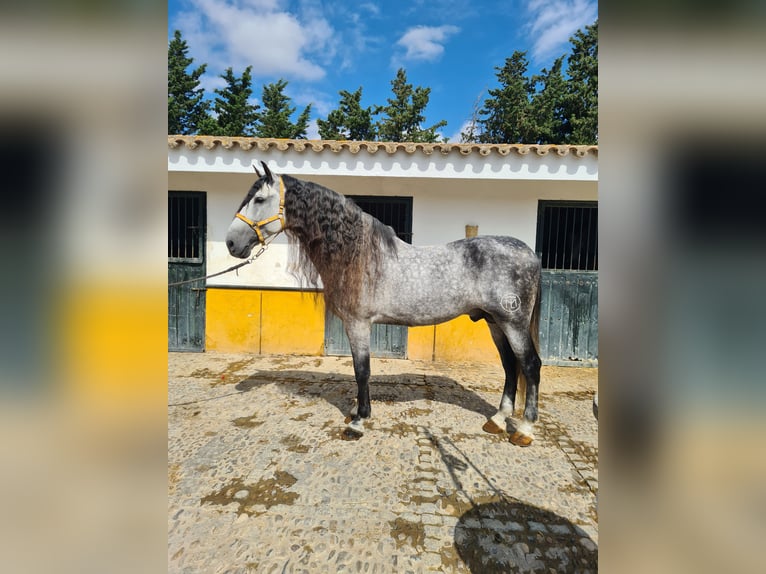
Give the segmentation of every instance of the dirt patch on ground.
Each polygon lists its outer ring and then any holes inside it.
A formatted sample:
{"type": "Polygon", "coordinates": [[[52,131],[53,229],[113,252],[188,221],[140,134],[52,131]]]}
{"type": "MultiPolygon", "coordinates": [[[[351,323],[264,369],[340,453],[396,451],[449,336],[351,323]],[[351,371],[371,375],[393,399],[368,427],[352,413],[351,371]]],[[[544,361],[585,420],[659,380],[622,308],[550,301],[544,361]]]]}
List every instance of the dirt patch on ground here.
{"type": "Polygon", "coordinates": [[[232,420],[232,423],[236,426],[242,428],[255,428],[264,424],[264,420],[257,420],[258,414],[253,415],[248,417],[239,417],[232,420]]]}
{"type": "Polygon", "coordinates": [[[243,359],[241,360],[229,362],[225,368],[219,370],[215,370],[207,367],[195,370],[189,376],[192,378],[199,378],[207,380],[213,385],[227,384],[233,382],[232,379],[235,379],[235,375],[243,370],[252,363],[252,359],[243,359]]]}
{"type": "Polygon", "coordinates": [[[389,523],[390,527],[391,536],[398,548],[409,547],[422,551],[424,549],[425,535],[423,524],[409,521],[401,517],[389,523]]]}
{"type": "Polygon", "coordinates": [[[240,479],[233,479],[221,489],[201,498],[201,505],[206,503],[224,506],[234,503],[238,505],[237,514],[246,514],[250,516],[261,514],[276,505],[292,505],[299,496],[297,493],[288,491],[298,480],[287,472],[276,471],[273,478],[264,479],[252,484],[246,484],[240,479]],[[262,507],[263,511],[259,512],[255,507],[262,507]]]}

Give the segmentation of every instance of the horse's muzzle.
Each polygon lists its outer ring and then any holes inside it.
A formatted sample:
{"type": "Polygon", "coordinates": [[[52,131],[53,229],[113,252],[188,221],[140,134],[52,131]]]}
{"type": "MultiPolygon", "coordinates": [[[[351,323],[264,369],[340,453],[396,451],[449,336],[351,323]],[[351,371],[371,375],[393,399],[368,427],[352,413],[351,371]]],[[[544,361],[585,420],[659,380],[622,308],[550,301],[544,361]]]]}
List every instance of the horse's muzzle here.
{"type": "Polygon", "coordinates": [[[244,259],[248,258],[252,250],[252,246],[248,245],[243,248],[236,248],[234,240],[228,239],[226,241],[226,245],[230,254],[235,257],[239,258],[244,259]]]}

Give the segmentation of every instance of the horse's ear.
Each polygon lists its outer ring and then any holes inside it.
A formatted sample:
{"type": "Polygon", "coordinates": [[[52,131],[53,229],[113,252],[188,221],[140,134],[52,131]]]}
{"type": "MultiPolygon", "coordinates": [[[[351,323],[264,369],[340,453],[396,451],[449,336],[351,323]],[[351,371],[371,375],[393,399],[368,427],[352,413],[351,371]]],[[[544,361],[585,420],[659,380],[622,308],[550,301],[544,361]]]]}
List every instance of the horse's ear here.
{"type": "Polygon", "coordinates": [[[263,176],[262,175],[258,170],[256,165],[254,163],[252,166],[255,172],[259,178],[263,176]]]}
{"type": "Polygon", "coordinates": [[[264,173],[265,175],[268,179],[269,183],[273,183],[274,179],[272,174],[267,165],[264,161],[261,161],[262,166],[264,169],[264,173]]]}

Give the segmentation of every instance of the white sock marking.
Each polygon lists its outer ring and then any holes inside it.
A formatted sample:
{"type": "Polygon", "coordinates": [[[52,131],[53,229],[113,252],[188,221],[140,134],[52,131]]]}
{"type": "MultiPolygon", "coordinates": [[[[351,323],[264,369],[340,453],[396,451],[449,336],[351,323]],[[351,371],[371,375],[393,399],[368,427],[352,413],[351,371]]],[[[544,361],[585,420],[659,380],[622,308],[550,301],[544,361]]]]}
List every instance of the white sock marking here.
{"type": "Polygon", "coordinates": [[[362,433],[363,433],[364,429],[363,424],[361,419],[358,420],[354,419],[346,426],[350,429],[357,432],[362,433]]]}
{"type": "Polygon", "coordinates": [[[505,425],[505,421],[513,415],[513,405],[507,397],[503,396],[500,407],[496,414],[491,417],[491,420],[499,427],[503,429],[505,425]]]}
{"type": "Polygon", "coordinates": [[[530,437],[534,437],[533,430],[533,423],[526,420],[522,420],[517,426],[517,431],[521,433],[530,437]]]}

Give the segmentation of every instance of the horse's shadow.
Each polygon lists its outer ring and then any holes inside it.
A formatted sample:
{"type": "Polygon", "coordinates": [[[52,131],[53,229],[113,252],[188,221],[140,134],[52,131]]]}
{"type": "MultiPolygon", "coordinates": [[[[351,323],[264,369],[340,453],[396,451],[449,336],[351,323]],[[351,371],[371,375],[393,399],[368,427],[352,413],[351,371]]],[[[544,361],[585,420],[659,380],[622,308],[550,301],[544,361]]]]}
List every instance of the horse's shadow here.
{"type": "Polygon", "coordinates": [[[447,436],[437,437],[427,430],[428,437],[440,456],[458,493],[462,493],[461,502],[454,502],[462,509],[454,531],[454,548],[460,558],[472,573],[490,574],[512,572],[560,572],[595,573],[598,569],[598,547],[595,541],[581,528],[566,518],[546,509],[525,502],[507,494],[488,478],[474,460],[447,436]],[[482,478],[493,493],[478,500],[473,499],[464,486],[463,477],[470,466],[482,478]]]}
{"type": "MultiPolygon", "coordinates": [[[[448,377],[406,373],[392,375],[373,375],[370,380],[370,394],[374,418],[376,403],[408,403],[423,399],[457,406],[480,414],[486,418],[490,417],[498,410],[476,393],[448,377]]],[[[357,393],[357,386],[354,377],[349,375],[296,370],[276,370],[272,371],[257,371],[235,385],[236,390],[247,392],[266,385],[277,385],[289,394],[320,399],[324,400],[337,408],[343,416],[348,415],[357,393]]],[[[502,393],[502,382],[499,382],[498,402],[502,393]]]]}
{"type": "Polygon", "coordinates": [[[512,572],[559,572],[594,573],[598,571],[598,546],[583,530],[565,518],[553,512],[514,499],[503,499],[476,505],[461,515],[455,528],[454,548],[472,573],[490,574],[512,572]]]}

